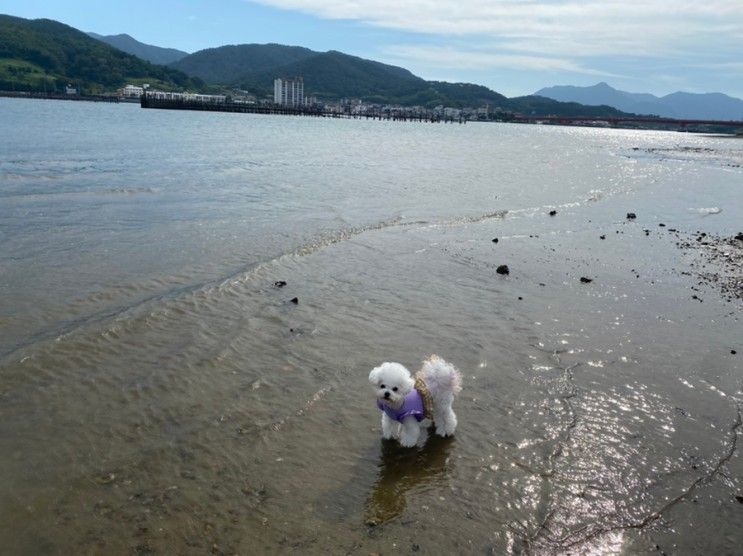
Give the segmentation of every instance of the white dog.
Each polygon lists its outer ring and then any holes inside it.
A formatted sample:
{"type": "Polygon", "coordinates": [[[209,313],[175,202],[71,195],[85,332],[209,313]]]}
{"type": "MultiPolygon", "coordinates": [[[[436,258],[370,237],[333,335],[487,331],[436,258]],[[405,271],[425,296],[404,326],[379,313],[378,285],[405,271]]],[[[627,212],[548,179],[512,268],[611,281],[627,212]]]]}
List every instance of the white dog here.
{"type": "Polygon", "coordinates": [[[425,434],[432,420],[436,427],[436,433],[441,436],[453,435],[457,425],[457,418],[451,407],[456,394],[461,391],[461,375],[457,369],[435,354],[424,362],[414,380],[406,368],[398,363],[386,362],[370,371],[369,380],[375,388],[378,408],[382,411],[382,434],[385,439],[397,438],[403,447],[414,447],[421,436],[421,430],[425,434]]]}

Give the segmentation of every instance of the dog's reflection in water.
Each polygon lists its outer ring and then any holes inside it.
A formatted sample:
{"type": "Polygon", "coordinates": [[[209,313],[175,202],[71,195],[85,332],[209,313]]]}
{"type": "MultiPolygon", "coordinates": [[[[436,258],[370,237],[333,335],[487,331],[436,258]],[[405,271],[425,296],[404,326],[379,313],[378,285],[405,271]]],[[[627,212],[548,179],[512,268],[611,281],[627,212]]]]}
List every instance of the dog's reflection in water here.
{"type": "Polygon", "coordinates": [[[445,478],[450,454],[454,441],[453,437],[442,438],[436,435],[430,435],[424,447],[408,449],[400,447],[396,440],[382,440],[379,475],[366,502],[365,513],[365,521],[367,525],[379,525],[401,515],[405,509],[408,492],[412,489],[427,486],[445,478]]]}

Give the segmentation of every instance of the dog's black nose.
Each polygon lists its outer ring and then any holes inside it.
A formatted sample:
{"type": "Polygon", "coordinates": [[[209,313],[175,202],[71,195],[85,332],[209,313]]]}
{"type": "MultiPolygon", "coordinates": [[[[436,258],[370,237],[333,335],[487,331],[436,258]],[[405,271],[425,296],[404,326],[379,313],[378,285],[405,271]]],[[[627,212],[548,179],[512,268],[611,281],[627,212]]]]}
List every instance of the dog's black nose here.
{"type": "Polygon", "coordinates": [[[384,398],[387,399],[389,399],[390,395],[389,391],[384,393],[384,398]]]}

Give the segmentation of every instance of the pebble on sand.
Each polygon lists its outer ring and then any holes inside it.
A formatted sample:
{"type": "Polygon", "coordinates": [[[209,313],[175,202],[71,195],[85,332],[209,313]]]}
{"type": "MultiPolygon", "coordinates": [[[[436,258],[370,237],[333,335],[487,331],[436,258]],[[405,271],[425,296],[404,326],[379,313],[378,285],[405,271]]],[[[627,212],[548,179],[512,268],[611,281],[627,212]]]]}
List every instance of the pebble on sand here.
{"type": "Polygon", "coordinates": [[[626,218],[631,220],[636,218],[636,214],[632,212],[628,212],[630,213],[627,213],[626,218]]]}
{"type": "Polygon", "coordinates": [[[278,281],[274,282],[274,286],[278,288],[281,288],[287,285],[287,282],[283,280],[278,281]]]}
{"type": "Polygon", "coordinates": [[[499,242],[499,238],[493,238],[492,241],[493,243],[497,243],[499,242]]]}
{"type": "Polygon", "coordinates": [[[590,283],[594,280],[591,278],[585,277],[581,277],[580,280],[581,283],[590,283]]]}
{"type": "Polygon", "coordinates": [[[298,304],[299,302],[298,298],[296,297],[293,298],[289,301],[294,304],[298,304]]]}
{"type": "Polygon", "coordinates": [[[496,271],[498,274],[507,275],[510,273],[509,267],[508,266],[504,264],[497,267],[496,271]]]}
{"type": "Polygon", "coordinates": [[[550,212],[549,210],[549,215],[551,216],[555,216],[557,213],[557,211],[555,210],[551,210],[550,212]]]}

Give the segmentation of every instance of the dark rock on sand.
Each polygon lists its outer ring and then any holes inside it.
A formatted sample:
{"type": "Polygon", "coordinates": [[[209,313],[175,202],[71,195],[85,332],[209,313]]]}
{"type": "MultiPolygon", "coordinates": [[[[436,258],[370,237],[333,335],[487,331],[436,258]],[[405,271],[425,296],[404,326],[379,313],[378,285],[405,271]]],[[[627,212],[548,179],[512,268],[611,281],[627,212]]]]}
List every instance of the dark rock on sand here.
{"type": "Polygon", "coordinates": [[[293,298],[289,301],[294,304],[298,304],[299,302],[298,298],[296,297],[293,298]]]}
{"type": "Polygon", "coordinates": [[[499,242],[499,238],[493,238],[492,241],[493,243],[497,243],[499,242]]]}
{"type": "Polygon", "coordinates": [[[658,223],[659,227],[663,227],[667,226],[663,223],[659,223],[659,225],[658,223]]]}
{"type": "Polygon", "coordinates": [[[729,352],[733,355],[737,354],[737,351],[736,350],[732,350],[729,352]]]}
{"type": "Polygon", "coordinates": [[[738,502],[742,504],[743,504],[743,495],[736,495],[735,497],[738,502]]]}
{"type": "Polygon", "coordinates": [[[274,282],[274,286],[278,288],[281,288],[287,285],[287,282],[282,280],[274,282]]]}
{"type": "Polygon", "coordinates": [[[738,233],[735,237],[736,240],[743,241],[743,233],[738,233]]]}
{"type": "Polygon", "coordinates": [[[508,275],[510,272],[509,267],[506,265],[501,265],[497,267],[496,272],[499,274],[504,275],[508,275]]]}
{"type": "Polygon", "coordinates": [[[601,240],[605,240],[606,239],[606,235],[601,235],[600,238],[601,240]]]}
{"type": "Polygon", "coordinates": [[[636,214],[632,212],[628,212],[630,213],[627,213],[626,218],[631,220],[636,218],[636,214]]]}
{"type": "Polygon", "coordinates": [[[586,277],[581,277],[580,280],[581,283],[590,283],[594,280],[593,279],[586,277]]]}
{"type": "Polygon", "coordinates": [[[555,216],[557,213],[557,211],[555,210],[551,210],[550,212],[549,210],[549,215],[551,216],[555,216]]]}

